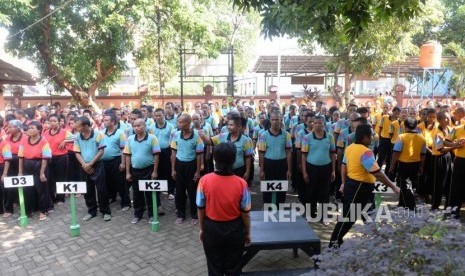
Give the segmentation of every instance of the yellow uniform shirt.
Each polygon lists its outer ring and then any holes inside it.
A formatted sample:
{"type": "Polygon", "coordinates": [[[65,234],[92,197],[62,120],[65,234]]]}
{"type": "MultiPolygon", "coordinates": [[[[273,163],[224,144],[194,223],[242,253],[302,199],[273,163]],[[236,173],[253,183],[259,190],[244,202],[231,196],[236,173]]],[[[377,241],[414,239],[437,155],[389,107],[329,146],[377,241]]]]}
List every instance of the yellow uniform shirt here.
{"type": "Polygon", "coordinates": [[[447,135],[447,133],[450,133],[451,129],[450,127],[447,127],[447,131],[445,131],[441,130],[438,126],[438,128],[436,128],[433,134],[433,140],[432,155],[437,156],[439,156],[443,154],[438,150],[441,150],[443,147],[444,149],[444,140],[446,139],[447,135]]]}
{"type": "MultiPolygon", "coordinates": [[[[451,131],[446,139],[450,141],[453,141],[465,138],[465,126],[460,126],[456,127],[451,131]]],[[[455,156],[458,157],[465,158],[465,143],[462,147],[454,150],[455,156]]]]}
{"type": "Polygon", "coordinates": [[[421,122],[417,127],[421,132],[426,141],[426,144],[428,148],[432,148],[433,142],[433,137],[435,130],[438,126],[438,124],[439,123],[435,122],[432,127],[428,128],[428,126],[427,128],[425,122],[421,122]]]}
{"type": "Polygon", "coordinates": [[[389,115],[383,115],[381,119],[380,127],[381,129],[380,138],[391,138],[389,133],[391,122],[392,124],[391,116],[389,115]]]}
{"type": "Polygon", "coordinates": [[[353,180],[368,183],[374,184],[377,178],[372,174],[380,170],[373,153],[370,149],[363,145],[359,144],[351,144],[346,148],[343,160],[343,164],[345,164],[347,168],[347,176],[353,180]]]}
{"type": "Polygon", "coordinates": [[[426,145],[425,138],[421,134],[417,133],[408,132],[406,133],[400,134],[394,146],[393,151],[401,153],[399,155],[398,160],[405,163],[420,162],[421,160],[421,155],[426,153],[426,145]]]}
{"type": "Polygon", "coordinates": [[[391,123],[389,134],[390,132],[391,136],[391,143],[394,144],[395,144],[396,141],[400,134],[404,133],[405,131],[404,123],[399,120],[396,120],[391,123]]]}

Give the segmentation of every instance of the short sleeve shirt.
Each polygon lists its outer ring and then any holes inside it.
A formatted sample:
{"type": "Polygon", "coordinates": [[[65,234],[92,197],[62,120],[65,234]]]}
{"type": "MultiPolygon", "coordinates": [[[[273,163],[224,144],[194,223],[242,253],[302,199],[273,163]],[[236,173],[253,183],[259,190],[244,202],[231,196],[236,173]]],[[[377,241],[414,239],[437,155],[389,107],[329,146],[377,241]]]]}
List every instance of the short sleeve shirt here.
{"type": "Polygon", "coordinates": [[[198,133],[197,130],[192,130],[191,135],[187,138],[183,138],[182,131],[178,130],[173,135],[172,140],[170,145],[173,150],[176,150],[176,158],[181,161],[186,162],[190,162],[196,159],[196,155],[204,153],[204,146],[203,142],[198,133]]]}
{"type": "Polygon", "coordinates": [[[307,153],[307,157],[306,161],[310,164],[318,166],[326,165],[331,163],[331,155],[336,150],[333,136],[330,134],[325,132],[321,139],[317,138],[315,133],[313,132],[305,136],[302,141],[302,145],[301,149],[302,153],[307,153]]]}
{"type": "Polygon", "coordinates": [[[174,126],[166,121],[165,120],[165,125],[159,127],[155,122],[154,129],[154,134],[157,138],[161,149],[164,149],[169,148],[170,144],[171,137],[171,133],[174,129],[174,126]]]}
{"type": "MultiPolygon", "coordinates": [[[[447,140],[452,141],[465,138],[465,126],[462,125],[462,126],[455,127],[449,134],[447,138],[447,140]]],[[[455,155],[458,157],[465,158],[465,146],[463,146],[459,148],[454,150],[455,155]]]]}
{"type": "Polygon", "coordinates": [[[421,159],[421,155],[426,153],[426,145],[425,138],[421,134],[408,132],[407,133],[401,134],[394,145],[393,152],[400,152],[398,159],[399,161],[408,163],[415,162],[419,162],[421,159]]]}
{"type": "Polygon", "coordinates": [[[0,149],[1,153],[0,158],[0,164],[4,164],[6,160],[8,160],[12,159],[12,154],[10,145],[4,140],[2,139],[0,143],[0,149]]]}
{"type": "Polygon", "coordinates": [[[272,134],[269,130],[265,131],[261,134],[257,143],[258,151],[265,153],[264,157],[271,160],[281,160],[286,158],[286,150],[290,150],[292,147],[292,143],[290,135],[287,131],[280,129],[277,135],[272,134]]]}
{"type": "Polygon", "coordinates": [[[104,145],[106,146],[102,158],[102,160],[110,160],[115,158],[116,157],[121,156],[121,153],[124,148],[126,144],[126,136],[123,131],[119,130],[121,129],[116,129],[113,133],[109,133],[107,129],[103,131],[104,135],[104,145]]]}
{"type": "Polygon", "coordinates": [[[131,161],[131,167],[137,169],[143,169],[153,165],[154,161],[153,155],[161,152],[157,137],[153,135],[146,133],[142,140],[138,140],[136,135],[131,135],[127,140],[126,145],[124,149],[124,154],[130,155],[131,161]]]}
{"type": "Polygon", "coordinates": [[[89,163],[97,155],[99,150],[105,148],[104,139],[104,135],[103,133],[93,129],[89,138],[85,139],[82,134],[77,134],[75,138],[74,144],[73,151],[77,153],[80,153],[85,163],[89,163]]]}
{"type": "Polygon", "coordinates": [[[45,138],[41,137],[38,141],[33,144],[30,143],[30,139],[24,139],[19,147],[18,153],[18,157],[26,159],[50,159],[52,156],[51,150],[48,142],[45,138]]]}
{"type": "Polygon", "coordinates": [[[346,165],[347,169],[347,176],[353,180],[367,183],[374,184],[377,178],[372,174],[379,171],[380,169],[375,159],[374,153],[369,149],[363,145],[359,144],[352,144],[346,148],[342,163],[346,165]]]}
{"type": "Polygon", "coordinates": [[[251,208],[251,198],[247,183],[246,181],[239,177],[234,175],[223,176],[216,173],[211,173],[202,177],[199,181],[196,198],[196,205],[200,208],[205,208],[206,216],[210,219],[216,221],[230,221],[238,218],[241,216],[241,212],[248,212],[251,208]]]}
{"type": "MultiPolygon", "coordinates": [[[[252,156],[254,152],[252,140],[248,137],[242,134],[236,141],[232,142],[236,148],[236,158],[233,166],[233,170],[239,168],[245,165],[245,157],[252,156]]],[[[224,142],[231,142],[231,134],[219,133],[221,134],[211,137],[211,140],[214,145],[217,145],[224,142]]]]}

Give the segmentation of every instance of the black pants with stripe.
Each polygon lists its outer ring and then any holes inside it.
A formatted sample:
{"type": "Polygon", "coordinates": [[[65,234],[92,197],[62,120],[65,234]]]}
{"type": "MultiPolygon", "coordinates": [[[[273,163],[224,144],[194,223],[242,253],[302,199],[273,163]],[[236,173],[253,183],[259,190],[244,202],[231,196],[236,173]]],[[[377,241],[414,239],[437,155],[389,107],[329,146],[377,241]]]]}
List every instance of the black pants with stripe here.
{"type": "Polygon", "coordinates": [[[413,193],[413,188],[418,182],[419,176],[418,172],[422,162],[414,162],[408,163],[399,161],[397,171],[397,184],[400,188],[399,200],[398,207],[406,207],[411,210],[415,210],[415,199],[413,193]],[[410,185],[407,181],[408,178],[410,181],[410,185]]]}
{"type": "Polygon", "coordinates": [[[465,200],[465,158],[460,157],[456,157],[453,164],[453,167],[450,196],[451,194],[450,204],[453,209],[456,208],[453,212],[457,218],[460,217],[460,209],[462,205],[465,200]]]}
{"type": "Polygon", "coordinates": [[[205,219],[204,226],[203,246],[207,260],[208,271],[208,275],[240,275],[241,271],[241,262],[244,248],[245,236],[245,227],[241,217],[231,221],[214,221],[207,218],[205,219]]]}
{"type": "Polygon", "coordinates": [[[355,181],[351,179],[346,179],[346,182],[344,186],[343,211],[342,216],[349,221],[338,221],[333,232],[331,236],[329,247],[343,244],[343,238],[349,231],[355,222],[355,220],[348,220],[351,218],[356,218],[359,216],[358,211],[364,209],[367,204],[372,204],[373,200],[373,195],[374,185],[372,184],[355,181]],[[351,208],[351,204],[361,204],[361,208],[351,208]]]}
{"type": "Polygon", "coordinates": [[[197,213],[196,198],[197,186],[197,182],[193,181],[194,176],[197,169],[197,161],[195,158],[193,161],[185,162],[176,159],[175,167],[176,175],[176,192],[175,203],[177,211],[177,217],[185,219],[186,217],[186,199],[187,201],[186,191],[189,198],[190,214],[193,219],[198,219],[197,213]]]}
{"type": "Polygon", "coordinates": [[[431,205],[433,210],[438,209],[441,203],[442,197],[445,194],[446,201],[444,206],[446,207],[449,206],[450,192],[450,188],[452,172],[451,157],[449,153],[447,153],[442,155],[436,156],[433,155],[430,164],[429,172],[428,181],[433,183],[428,184],[432,187],[432,200],[431,205]]]}

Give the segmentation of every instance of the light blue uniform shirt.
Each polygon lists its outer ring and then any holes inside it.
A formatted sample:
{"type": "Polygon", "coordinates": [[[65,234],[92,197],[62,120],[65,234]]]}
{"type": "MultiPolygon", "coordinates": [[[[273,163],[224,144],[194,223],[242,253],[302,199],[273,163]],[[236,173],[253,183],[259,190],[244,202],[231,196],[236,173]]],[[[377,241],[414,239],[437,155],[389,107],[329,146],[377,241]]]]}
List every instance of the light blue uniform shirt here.
{"type": "Polygon", "coordinates": [[[165,120],[165,125],[159,128],[157,123],[155,123],[153,130],[154,128],[154,134],[157,138],[161,149],[164,149],[169,148],[171,139],[171,132],[173,131],[174,127],[174,126],[166,121],[165,120]]]}
{"type": "Polygon", "coordinates": [[[257,147],[259,152],[265,152],[264,157],[271,160],[281,160],[286,158],[286,150],[292,149],[292,143],[290,135],[287,131],[280,129],[279,133],[276,136],[270,133],[270,130],[265,131],[261,134],[257,143],[257,147]]]}
{"type": "Polygon", "coordinates": [[[302,153],[307,153],[307,157],[306,161],[312,165],[321,166],[330,164],[332,162],[330,153],[335,153],[335,149],[336,150],[333,136],[331,134],[324,132],[323,138],[319,139],[316,136],[314,132],[308,134],[303,138],[302,143],[301,149],[302,153]]]}
{"type": "Polygon", "coordinates": [[[197,131],[198,130],[192,130],[191,136],[186,139],[182,137],[182,132],[179,130],[174,133],[170,145],[173,150],[176,150],[176,158],[181,161],[186,162],[190,162],[196,159],[197,155],[203,153],[204,149],[204,144],[197,131]]]}
{"type": "Polygon", "coordinates": [[[102,156],[102,160],[106,161],[114,159],[116,157],[121,156],[121,153],[125,146],[126,142],[126,136],[123,131],[119,130],[121,129],[116,129],[113,133],[109,134],[107,129],[106,129],[102,131],[104,134],[104,144],[106,147],[104,151],[104,155],[102,156]]]}

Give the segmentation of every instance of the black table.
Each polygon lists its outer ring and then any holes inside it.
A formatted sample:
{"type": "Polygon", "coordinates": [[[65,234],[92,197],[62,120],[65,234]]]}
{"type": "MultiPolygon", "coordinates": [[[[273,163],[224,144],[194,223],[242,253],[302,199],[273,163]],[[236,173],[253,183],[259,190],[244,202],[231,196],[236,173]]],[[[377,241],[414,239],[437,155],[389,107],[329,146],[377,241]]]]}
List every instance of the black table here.
{"type": "Polygon", "coordinates": [[[310,257],[317,254],[320,254],[321,248],[321,242],[319,237],[317,236],[304,218],[300,216],[293,222],[274,222],[270,220],[265,223],[263,211],[250,211],[251,223],[251,242],[250,246],[244,248],[245,253],[244,253],[242,261],[242,268],[261,250],[289,249],[293,249],[294,257],[298,256],[298,249],[300,249],[310,257]]]}

